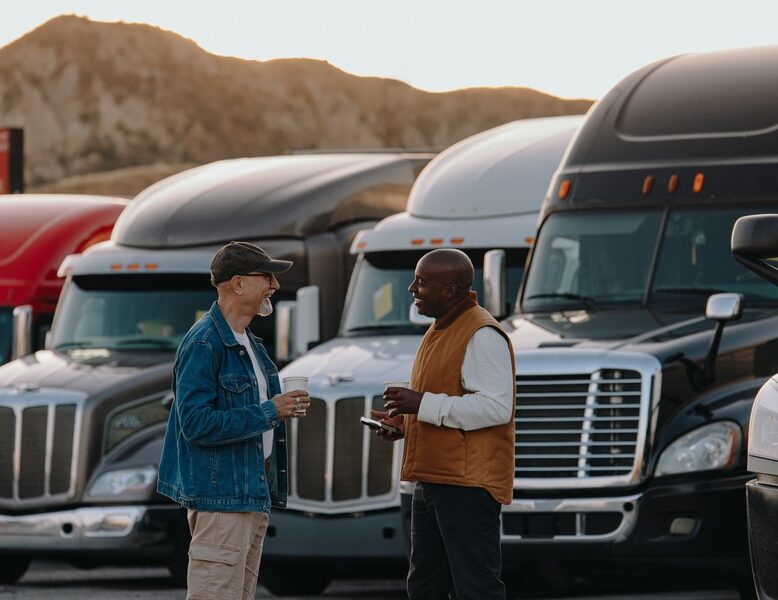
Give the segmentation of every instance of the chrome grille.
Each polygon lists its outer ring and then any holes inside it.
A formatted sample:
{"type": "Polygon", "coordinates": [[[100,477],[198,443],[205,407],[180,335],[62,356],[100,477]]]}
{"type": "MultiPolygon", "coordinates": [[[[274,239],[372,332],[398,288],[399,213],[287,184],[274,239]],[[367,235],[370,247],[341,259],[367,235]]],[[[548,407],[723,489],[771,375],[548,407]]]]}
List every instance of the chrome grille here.
{"type": "Polygon", "coordinates": [[[516,398],[515,471],[516,489],[529,488],[534,489],[617,485],[634,482],[639,475],[654,394],[653,381],[660,376],[661,370],[655,358],[631,353],[606,353],[581,350],[544,351],[517,357],[516,398]],[[584,368],[558,372],[560,364],[569,368],[577,363],[584,368]]]}
{"type": "Polygon", "coordinates": [[[314,508],[328,512],[337,512],[380,502],[394,493],[397,477],[393,474],[398,449],[392,444],[378,438],[360,424],[359,417],[369,414],[370,408],[383,408],[382,397],[353,396],[326,401],[313,396],[307,418],[292,421],[288,437],[290,452],[290,490],[288,507],[293,508],[314,508]]]}
{"type": "Polygon", "coordinates": [[[77,432],[78,406],[74,403],[59,403],[33,404],[18,402],[8,402],[9,406],[0,406],[0,502],[27,505],[56,498],[68,498],[74,494],[75,439],[77,432]]]}

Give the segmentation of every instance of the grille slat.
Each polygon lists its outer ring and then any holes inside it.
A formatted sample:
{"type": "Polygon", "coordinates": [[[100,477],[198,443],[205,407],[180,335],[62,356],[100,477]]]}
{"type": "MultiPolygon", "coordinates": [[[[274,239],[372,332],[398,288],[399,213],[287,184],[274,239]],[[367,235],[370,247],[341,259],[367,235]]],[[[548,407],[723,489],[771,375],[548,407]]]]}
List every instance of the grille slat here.
{"type": "Polygon", "coordinates": [[[0,500],[5,504],[12,502],[14,506],[39,504],[55,499],[60,502],[63,498],[72,497],[75,492],[72,474],[77,456],[76,438],[80,412],[78,403],[60,398],[53,401],[41,398],[30,398],[20,402],[12,398],[0,406],[0,500]]]}
{"type": "Polygon", "coordinates": [[[393,445],[371,434],[364,446],[364,428],[359,421],[368,404],[377,409],[383,409],[383,396],[368,397],[360,396],[343,398],[328,402],[319,398],[312,398],[307,418],[298,420],[296,435],[289,440],[291,455],[296,457],[294,468],[290,470],[290,493],[301,500],[319,502],[335,506],[340,503],[347,505],[361,499],[379,497],[390,494],[393,488],[393,445]],[[327,456],[327,433],[332,436],[332,457],[327,456]],[[331,432],[326,425],[329,421],[334,425],[331,432]],[[329,480],[326,473],[328,466],[332,474],[329,480]],[[366,477],[366,486],[362,485],[366,477]]]}
{"type": "Polygon", "coordinates": [[[515,477],[520,478],[569,478],[574,479],[622,476],[631,473],[638,457],[637,442],[640,430],[642,404],[635,402],[643,397],[643,384],[640,372],[629,370],[601,369],[587,374],[575,373],[556,376],[518,374],[516,378],[516,438],[515,477]]]}

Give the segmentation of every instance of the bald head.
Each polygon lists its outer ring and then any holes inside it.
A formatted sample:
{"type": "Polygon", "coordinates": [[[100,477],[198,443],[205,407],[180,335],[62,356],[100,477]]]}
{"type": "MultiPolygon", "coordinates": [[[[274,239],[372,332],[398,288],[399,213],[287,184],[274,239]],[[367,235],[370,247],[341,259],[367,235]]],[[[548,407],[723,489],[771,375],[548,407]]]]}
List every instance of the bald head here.
{"type": "Polygon", "coordinates": [[[455,249],[438,249],[425,254],[418,263],[424,270],[433,275],[442,284],[456,284],[459,297],[468,293],[472,286],[474,278],[474,267],[469,257],[462,251],[455,249]]]}
{"type": "Polygon", "coordinates": [[[438,249],[425,254],[417,263],[413,281],[408,289],[414,298],[414,303],[419,313],[436,319],[444,315],[455,305],[469,295],[474,280],[474,268],[468,256],[459,250],[451,249],[438,249]]]}

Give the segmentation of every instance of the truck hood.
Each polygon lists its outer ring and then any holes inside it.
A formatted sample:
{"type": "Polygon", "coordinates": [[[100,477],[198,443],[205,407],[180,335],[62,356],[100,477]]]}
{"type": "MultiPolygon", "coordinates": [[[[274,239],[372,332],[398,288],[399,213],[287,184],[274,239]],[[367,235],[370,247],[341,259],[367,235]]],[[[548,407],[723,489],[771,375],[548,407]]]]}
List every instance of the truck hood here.
{"type": "MultiPolygon", "coordinates": [[[[529,314],[507,319],[502,324],[508,333],[515,351],[549,348],[572,347],[635,351],[653,354],[661,359],[680,351],[693,355],[704,355],[716,322],[706,319],[702,309],[678,311],[659,311],[640,308],[592,311],[582,310],[529,314]]],[[[742,335],[750,335],[752,340],[762,337],[769,339],[778,324],[778,309],[747,309],[740,320],[728,323],[724,331],[724,341],[728,338],[733,342],[742,335]],[[751,330],[762,331],[763,335],[756,334],[751,330]]]]}
{"type": "Polygon", "coordinates": [[[331,393],[343,394],[352,391],[356,394],[371,393],[381,393],[385,381],[408,381],[415,353],[421,340],[421,335],[404,335],[402,336],[336,338],[317,347],[305,355],[286,366],[280,373],[281,377],[294,376],[305,376],[309,378],[309,389],[313,395],[331,393]],[[370,391],[365,392],[366,386],[370,391]]]}
{"type": "Polygon", "coordinates": [[[67,353],[41,351],[11,362],[0,367],[0,392],[3,388],[50,389],[65,389],[84,392],[90,396],[116,389],[123,393],[136,386],[145,387],[150,385],[170,387],[172,372],[172,354],[168,356],[161,353],[120,353],[90,350],[75,350],[67,353]]]}

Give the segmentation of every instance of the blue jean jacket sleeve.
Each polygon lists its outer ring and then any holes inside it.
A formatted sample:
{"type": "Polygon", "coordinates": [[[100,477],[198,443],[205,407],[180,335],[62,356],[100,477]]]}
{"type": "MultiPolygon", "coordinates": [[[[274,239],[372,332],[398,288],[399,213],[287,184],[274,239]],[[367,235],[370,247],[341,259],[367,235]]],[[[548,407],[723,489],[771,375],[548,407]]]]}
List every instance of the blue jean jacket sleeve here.
{"type": "Polygon", "coordinates": [[[213,351],[206,341],[194,341],[180,349],[175,377],[175,399],[174,404],[182,434],[187,441],[201,446],[214,446],[230,444],[259,436],[264,432],[274,428],[278,425],[280,419],[273,402],[255,403],[248,403],[244,406],[225,406],[221,405],[218,371],[213,351]]]}

